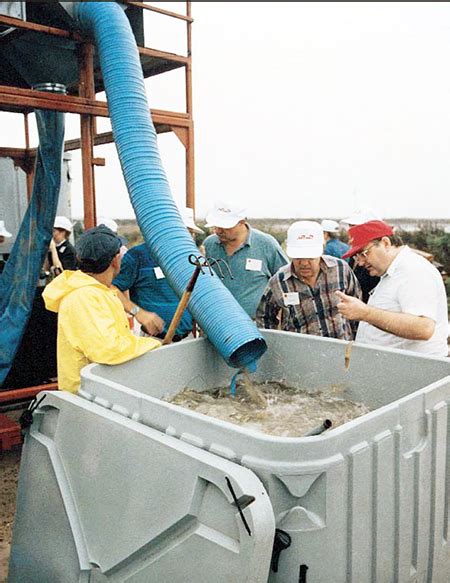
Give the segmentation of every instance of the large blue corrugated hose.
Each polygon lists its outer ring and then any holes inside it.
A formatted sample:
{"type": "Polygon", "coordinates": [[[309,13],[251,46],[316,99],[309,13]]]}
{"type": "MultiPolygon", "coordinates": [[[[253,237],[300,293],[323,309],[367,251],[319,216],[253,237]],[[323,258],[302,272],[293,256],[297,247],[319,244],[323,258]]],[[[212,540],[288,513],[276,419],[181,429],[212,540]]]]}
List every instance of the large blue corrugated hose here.
{"type": "MultiPolygon", "coordinates": [[[[137,46],[127,18],[122,8],[114,2],[73,2],[76,17],[82,30],[93,38],[97,47],[108,103],[113,133],[125,180],[140,229],[149,248],[164,272],[170,284],[180,298],[194,270],[188,259],[191,254],[198,254],[198,250],[184,225],[172,195],[159,155],[156,132],[151,118],[137,46]]],[[[264,340],[253,322],[218,278],[207,273],[200,275],[188,305],[189,310],[228,365],[236,367],[252,367],[267,348],[264,340]]]]}

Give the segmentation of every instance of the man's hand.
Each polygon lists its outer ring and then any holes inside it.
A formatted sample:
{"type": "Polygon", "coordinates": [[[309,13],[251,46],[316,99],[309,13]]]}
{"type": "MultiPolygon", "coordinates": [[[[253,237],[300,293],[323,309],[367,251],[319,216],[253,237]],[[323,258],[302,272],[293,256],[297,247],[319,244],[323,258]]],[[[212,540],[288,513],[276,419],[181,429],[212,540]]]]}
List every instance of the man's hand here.
{"type": "Polygon", "coordinates": [[[59,267],[55,265],[52,265],[50,268],[50,273],[51,271],[52,275],[56,277],[57,275],[61,274],[63,270],[59,267]]]}
{"type": "Polygon", "coordinates": [[[340,291],[335,291],[336,295],[340,301],[337,305],[337,308],[340,314],[344,316],[346,319],[351,320],[364,321],[367,315],[368,311],[368,307],[365,303],[358,299],[352,296],[349,296],[340,291]]]}
{"type": "Polygon", "coordinates": [[[141,308],[138,312],[135,317],[138,322],[144,327],[146,332],[151,336],[154,336],[161,333],[164,328],[165,322],[155,313],[150,312],[141,308]]]}
{"type": "Polygon", "coordinates": [[[395,312],[367,305],[355,298],[347,295],[339,291],[335,292],[341,301],[337,306],[339,312],[345,317],[350,320],[355,320],[364,321],[373,326],[385,332],[404,338],[411,340],[422,340],[426,341],[430,339],[434,333],[435,329],[435,321],[428,317],[415,315],[407,313],[395,312]]]}
{"type": "Polygon", "coordinates": [[[121,291],[120,289],[113,285],[111,285],[111,289],[115,291],[123,306],[125,311],[129,314],[132,314],[132,310],[138,309],[137,313],[134,316],[144,329],[151,337],[159,334],[163,331],[165,323],[156,313],[150,312],[134,304],[129,298],[129,293],[121,291]]]}

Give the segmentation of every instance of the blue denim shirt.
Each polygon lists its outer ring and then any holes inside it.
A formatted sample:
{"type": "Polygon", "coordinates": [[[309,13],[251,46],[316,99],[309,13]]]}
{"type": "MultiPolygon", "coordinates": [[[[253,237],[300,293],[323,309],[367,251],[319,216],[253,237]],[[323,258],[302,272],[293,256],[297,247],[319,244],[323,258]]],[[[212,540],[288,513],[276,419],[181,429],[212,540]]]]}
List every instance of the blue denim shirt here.
{"type": "MultiPolygon", "coordinates": [[[[144,309],[157,314],[165,321],[164,333],[166,332],[174,315],[179,302],[179,298],[170,286],[166,278],[162,277],[158,279],[157,275],[162,275],[162,272],[152,257],[146,243],[128,249],[122,259],[120,274],[113,279],[113,284],[122,291],[129,291],[131,300],[136,304],[144,309]]],[[[175,333],[181,335],[191,331],[193,322],[190,314],[186,309],[175,333]]]]}
{"type": "Polygon", "coordinates": [[[342,254],[343,256],[349,248],[349,245],[338,239],[329,239],[325,245],[324,254],[339,258],[342,258],[342,254]]]}

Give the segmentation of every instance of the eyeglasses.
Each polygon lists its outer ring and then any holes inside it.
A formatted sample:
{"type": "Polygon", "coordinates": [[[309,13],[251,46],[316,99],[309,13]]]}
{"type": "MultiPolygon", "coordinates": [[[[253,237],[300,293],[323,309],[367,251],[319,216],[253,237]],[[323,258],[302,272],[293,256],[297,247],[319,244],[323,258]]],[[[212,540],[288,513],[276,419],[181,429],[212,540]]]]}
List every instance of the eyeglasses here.
{"type": "Polygon", "coordinates": [[[358,261],[361,259],[366,259],[368,255],[371,248],[377,245],[377,241],[376,243],[373,243],[368,247],[364,250],[360,252],[355,254],[354,258],[358,261]]]}

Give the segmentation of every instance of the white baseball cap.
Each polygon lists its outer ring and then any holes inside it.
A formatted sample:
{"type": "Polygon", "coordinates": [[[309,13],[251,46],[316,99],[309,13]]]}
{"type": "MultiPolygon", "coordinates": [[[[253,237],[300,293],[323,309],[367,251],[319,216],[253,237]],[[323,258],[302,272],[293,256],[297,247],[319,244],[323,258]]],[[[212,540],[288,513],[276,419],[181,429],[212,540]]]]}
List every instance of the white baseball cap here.
{"type": "Polygon", "coordinates": [[[310,259],[321,257],[323,253],[324,239],[322,226],[318,223],[314,221],[297,221],[292,224],[287,231],[286,250],[287,255],[293,259],[301,258],[310,259]]]}
{"type": "Polygon", "coordinates": [[[242,220],[247,218],[247,208],[241,204],[233,202],[220,201],[215,204],[213,209],[209,212],[206,218],[206,227],[232,228],[238,224],[242,220]]]}
{"type": "Polygon", "coordinates": [[[99,217],[97,220],[97,226],[102,225],[102,224],[109,228],[111,230],[116,234],[118,233],[118,225],[115,220],[105,217],[99,217]]]}
{"type": "Polygon", "coordinates": [[[71,222],[67,217],[61,216],[57,216],[55,219],[53,228],[62,229],[66,230],[67,232],[71,233],[73,229],[73,226],[71,222]]]}
{"type": "Polygon", "coordinates": [[[350,216],[346,218],[341,220],[340,223],[352,226],[353,225],[358,225],[363,224],[372,220],[383,220],[378,213],[371,209],[366,209],[362,210],[353,212],[350,216]]]}
{"type": "Polygon", "coordinates": [[[6,238],[8,238],[12,237],[12,234],[6,230],[5,223],[4,221],[0,221],[0,236],[2,236],[6,238]]]}
{"type": "Polygon", "coordinates": [[[339,232],[339,225],[336,221],[328,219],[325,219],[321,221],[321,225],[324,232],[331,233],[335,233],[339,232]]]}
{"type": "Polygon", "coordinates": [[[192,208],[188,207],[181,207],[179,210],[184,223],[187,228],[200,234],[205,232],[195,224],[194,217],[194,212],[192,208]]]}

